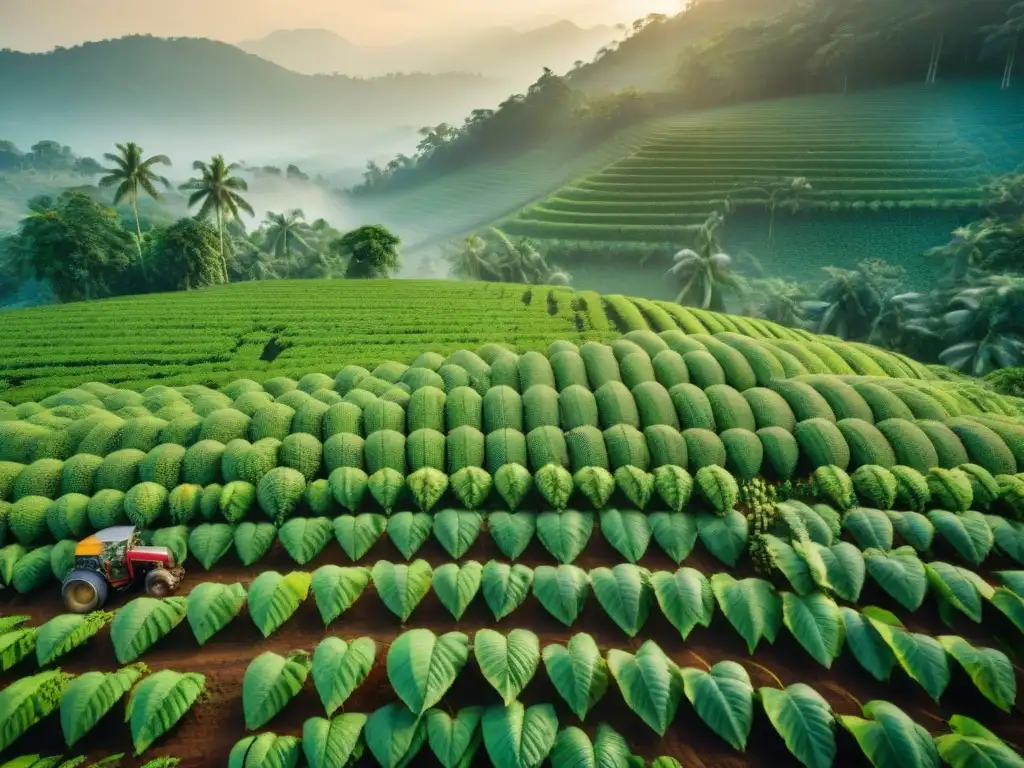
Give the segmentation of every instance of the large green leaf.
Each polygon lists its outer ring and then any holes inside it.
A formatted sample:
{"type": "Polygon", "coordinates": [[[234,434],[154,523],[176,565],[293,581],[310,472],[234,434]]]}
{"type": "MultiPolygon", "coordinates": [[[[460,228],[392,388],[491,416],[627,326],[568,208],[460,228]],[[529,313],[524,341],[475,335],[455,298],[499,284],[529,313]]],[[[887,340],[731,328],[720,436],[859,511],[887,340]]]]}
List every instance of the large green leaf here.
{"type": "Polygon", "coordinates": [[[418,628],[403,633],[391,644],[387,656],[387,671],[389,679],[396,694],[414,714],[421,715],[441,700],[467,662],[469,653],[469,641],[466,634],[459,632],[450,632],[438,637],[430,629],[418,628]]]}
{"type": "Polygon", "coordinates": [[[856,603],[862,590],[866,574],[866,568],[862,552],[855,546],[847,542],[839,542],[827,547],[813,542],[808,542],[805,546],[794,543],[794,547],[800,553],[811,553],[820,559],[821,572],[811,567],[811,575],[818,586],[831,592],[847,602],[856,603]]]}
{"type": "Polygon", "coordinates": [[[888,702],[875,700],[863,705],[864,713],[867,719],[854,716],[840,715],[837,721],[853,735],[864,754],[875,768],[939,768],[938,755],[930,734],[896,706],[888,702]]]}
{"type": "MultiPolygon", "coordinates": [[[[243,738],[234,745],[229,755],[228,768],[295,768],[301,756],[301,744],[298,738],[291,736],[280,736],[270,731],[260,734],[243,738]]],[[[170,766],[154,765],[154,768],[171,768],[170,766]]],[[[149,762],[143,768],[148,768],[149,762]]]]}
{"type": "Polygon", "coordinates": [[[435,514],[433,520],[433,532],[435,537],[449,555],[455,559],[461,558],[477,540],[481,529],[483,518],[479,512],[463,509],[444,509],[435,514]]]}
{"type": "Polygon", "coordinates": [[[708,671],[685,667],[681,671],[685,693],[700,718],[714,731],[736,750],[745,751],[753,719],[753,688],[746,670],[740,665],[731,661],[720,661],[708,671]]]}
{"type": "Polygon", "coordinates": [[[388,519],[387,526],[388,535],[405,560],[409,561],[426,541],[429,537],[432,529],[433,519],[429,513],[404,511],[395,514],[388,519]]]}
{"type": "Polygon", "coordinates": [[[771,534],[761,534],[773,566],[782,572],[796,593],[805,595],[815,590],[815,583],[807,562],[789,543],[771,534]]]}
{"type": "Polygon", "coordinates": [[[652,528],[646,515],[638,510],[607,509],[600,512],[600,526],[602,534],[606,541],[630,563],[637,563],[646,552],[652,536],[652,528]]]}
{"type": "Polygon", "coordinates": [[[836,742],[834,730],[834,717],[828,702],[812,688],[802,683],[796,683],[783,690],[765,687],[758,691],[765,711],[776,730],[782,737],[791,753],[807,768],[831,768],[836,756],[836,742]]]}
{"type": "Polygon", "coordinates": [[[684,567],[673,572],[659,571],[652,573],[650,579],[658,603],[664,615],[681,634],[684,641],[695,626],[709,627],[714,613],[714,596],[710,582],[706,576],[692,568],[684,567]]]}
{"type": "Polygon", "coordinates": [[[975,621],[980,623],[982,616],[982,596],[989,597],[995,590],[982,579],[972,572],[951,564],[937,561],[925,565],[926,574],[933,593],[939,601],[946,623],[950,624],[950,609],[956,609],[975,621]]]}
{"type": "Polygon", "coordinates": [[[233,534],[234,546],[239,559],[244,566],[252,565],[260,559],[269,551],[277,536],[277,528],[270,522],[243,522],[236,527],[233,534]]]}
{"type": "Polygon", "coordinates": [[[190,534],[188,544],[188,550],[199,562],[205,570],[210,570],[231,548],[235,541],[234,532],[231,526],[225,523],[205,523],[195,527],[190,534]]]}
{"type": "MultiPolygon", "coordinates": [[[[890,648],[868,619],[867,615],[844,605],[840,610],[844,622],[846,643],[861,666],[879,681],[888,681],[897,662],[890,648]]],[[[894,622],[898,625],[898,621],[893,617],[894,622]]]]}
{"type": "Polygon", "coordinates": [[[635,637],[643,627],[649,616],[651,607],[654,602],[654,595],[649,571],[631,563],[621,563],[611,568],[601,567],[593,569],[590,573],[590,580],[596,598],[610,618],[630,637],[635,637]]]}
{"type": "Polygon", "coordinates": [[[432,569],[425,560],[420,559],[408,564],[394,564],[387,561],[379,561],[373,566],[371,577],[378,595],[387,608],[405,623],[416,607],[429,591],[432,577],[432,569]]]}
{"type": "Polygon", "coordinates": [[[370,568],[355,566],[346,567],[328,564],[316,569],[311,575],[311,587],[318,610],[325,626],[329,624],[350,608],[363,593],[370,580],[370,568]]]}
{"type": "Polygon", "coordinates": [[[35,630],[35,645],[37,666],[44,667],[85,643],[110,622],[115,614],[108,612],[96,611],[89,614],[64,614],[56,616],[35,630]]]}
{"type": "Polygon", "coordinates": [[[927,575],[923,564],[912,547],[904,546],[888,552],[876,549],[864,550],[864,558],[867,571],[878,584],[891,596],[904,607],[915,612],[923,603],[928,587],[927,575]]]}
{"type": "Polygon", "coordinates": [[[537,515],[531,512],[515,512],[495,511],[488,514],[487,523],[490,536],[500,551],[510,560],[515,561],[525,550],[532,539],[536,529],[537,515]]]}
{"type": "Polygon", "coordinates": [[[4,633],[0,633],[0,672],[5,672],[18,664],[23,660],[34,653],[36,646],[36,635],[39,628],[16,628],[4,633]]]}
{"type": "Polygon", "coordinates": [[[843,530],[851,534],[858,545],[862,550],[873,548],[887,551],[893,548],[893,524],[887,515],[880,510],[865,508],[854,508],[845,512],[842,518],[842,524],[843,530]]]}
{"type": "Polygon", "coordinates": [[[747,549],[748,523],[746,516],[734,509],[721,516],[705,513],[697,514],[698,535],[704,547],[719,560],[730,567],[734,567],[747,549]]]}
{"type": "Polygon", "coordinates": [[[322,551],[332,537],[333,525],[331,519],[320,517],[305,518],[301,517],[296,517],[288,520],[280,528],[278,532],[278,538],[285,550],[298,565],[306,565],[322,551]]]}
{"type": "Polygon", "coordinates": [[[539,768],[552,749],[557,735],[558,721],[554,708],[549,704],[538,704],[527,709],[518,701],[503,707],[489,706],[483,714],[481,727],[485,746],[489,757],[495,768],[539,768]]]}
{"type": "Polygon", "coordinates": [[[664,552],[678,565],[689,556],[695,545],[698,533],[696,517],[688,513],[659,511],[651,514],[648,519],[651,525],[653,538],[664,552]]]}
{"type": "Polygon", "coordinates": [[[990,604],[1006,616],[1017,628],[1020,632],[1024,634],[1024,598],[1004,587],[998,587],[989,600],[990,604]]]}
{"type": "Polygon", "coordinates": [[[433,571],[432,583],[434,591],[440,601],[456,620],[460,620],[467,608],[479,591],[482,578],[482,565],[475,561],[467,561],[461,565],[454,563],[446,563],[433,571]]]}
{"type": "Polygon", "coordinates": [[[910,632],[874,618],[868,618],[872,625],[890,648],[899,664],[910,677],[919,683],[936,702],[950,682],[950,671],[947,655],[942,645],[935,639],[929,636],[910,632]]]}
{"type": "Polygon", "coordinates": [[[571,626],[582,611],[586,601],[590,586],[590,580],[587,572],[571,564],[562,564],[556,567],[550,566],[539,566],[534,570],[533,585],[533,594],[548,612],[566,626],[571,626]]]}
{"type": "Polygon", "coordinates": [[[640,648],[635,655],[616,649],[609,650],[607,657],[608,668],[614,678],[627,705],[650,727],[663,737],[676,714],[683,690],[683,681],[679,667],[666,655],[654,641],[648,639],[640,648]]]}
{"type": "Polygon", "coordinates": [[[574,726],[559,731],[550,756],[551,768],[629,768],[632,754],[626,741],[621,735],[605,723],[598,724],[595,740],[592,743],[583,730],[574,726]]]}
{"type": "Polygon", "coordinates": [[[17,679],[0,691],[0,752],[6,751],[22,734],[56,709],[60,701],[62,693],[72,677],[57,670],[52,670],[17,679]]]}
{"type": "Polygon", "coordinates": [[[753,654],[762,637],[773,643],[782,624],[782,610],[781,599],[770,583],[758,578],[749,578],[738,581],[728,574],[720,573],[712,576],[711,585],[715,596],[724,615],[746,642],[750,653],[753,654]]]}
{"type": "Polygon", "coordinates": [[[316,717],[307,719],[303,726],[301,744],[309,768],[345,768],[356,760],[362,753],[360,738],[367,719],[366,714],[356,713],[345,713],[331,719],[316,717]]]}
{"type": "Polygon", "coordinates": [[[189,710],[205,691],[205,676],[195,673],[181,673],[170,670],[161,670],[140,681],[131,692],[126,709],[126,720],[130,723],[135,755],[140,755],[157,739],[173,727],[189,710]]]}
{"type": "Polygon", "coordinates": [[[782,595],[783,611],[783,622],[803,648],[819,663],[829,669],[841,652],[845,636],[845,629],[842,616],[837,605],[823,593],[815,592],[803,596],[783,591],[782,595]]]}
{"type": "Polygon", "coordinates": [[[971,718],[955,714],[949,721],[953,733],[940,735],[935,740],[936,748],[943,761],[953,768],[1024,768],[1024,758],[990,731],[971,718]]]}
{"type": "Polygon", "coordinates": [[[587,545],[593,530],[595,516],[590,512],[580,512],[575,510],[549,511],[541,512],[537,518],[536,525],[537,536],[545,548],[561,563],[572,563],[587,545]]]}
{"type": "Polygon", "coordinates": [[[555,644],[545,646],[542,655],[549,678],[558,693],[581,720],[585,720],[587,712],[605,695],[608,684],[608,668],[593,638],[584,632],[571,636],[566,646],[555,644]]]}
{"type": "Polygon", "coordinates": [[[484,711],[483,707],[473,706],[460,709],[453,717],[443,710],[431,709],[426,716],[428,740],[431,750],[444,768],[469,768],[482,742],[482,734],[479,726],[484,711]]]}
{"type": "Polygon", "coordinates": [[[312,576],[306,572],[297,571],[284,575],[274,571],[264,571],[250,584],[248,601],[250,618],[266,638],[291,617],[308,595],[312,576]]]}
{"type": "Polygon", "coordinates": [[[994,515],[985,515],[985,519],[992,531],[996,550],[1020,564],[1024,564],[1024,527],[1019,523],[1015,523],[994,515]]]}
{"type": "Polygon", "coordinates": [[[239,614],[247,599],[247,593],[241,584],[225,584],[205,582],[196,586],[188,595],[186,614],[190,626],[198,644],[202,646],[214,635],[222,629],[239,614]]]}
{"type": "Polygon", "coordinates": [[[257,656],[248,666],[243,677],[242,698],[246,729],[255,730],[267,724],[299,693],[309,674],[312,664],[310,654],[304,651],[294,651],[286,657],[268,651],[257,656]]]}
{"type": "Polygon", "coordinates": [[[313,652],[311,672],[315,687],[328,717],[343,705],[358,686],[364,682],[372,669],[376,656],[376,644],[370,637],[362,637],[348,642],[339,637],[328,637],[321,641],[313,652]]]}
{"type": "Polygon", "coordinates": [[[160,639],[171,632],[185,617],[187,612],[187,599],[183,597],[169,597],[162,600],[148,597],[138,597],[119,610],[111,623],[110,634],[118,663],[126,664],[136,660],[149,648],[160,639]]]}
{"type": "Polygon", "coordinates": [[[364,728],[365,740],[373,756],[383,768],[403,768],[414,760],[427,738],[426,719],[414,714],[400,702],[394,702],[377,710],[367,718],[364,728]]]}
{"type": "Polygon", "coordinates": [[[363,513],[356,515],[341,515],[335,518],[333,524],[334,536],[345,553],[353,562],[357,562],[364,557],[384,533],[387,527],[387,518],[381,514],[371,513],[363,513]]]}
{"type": "Polygon", "coordinates": [[[491,560],[483,567],[481,588],[485,602],[492,612],[496,620],[501,620],[522,604],[529,593],[533,577],[533,570],[521,564],[510,565],[491,560]]]}
{"type": "Polygon", "coordinates": [[[933,510],[927,513],[938,534],[957,551],[959,555],[973,565],[980,565],[988,556],[994,543],[994,536],[992,530],[981,513],[974,511],[955,513],[944,510],[933,510]]]}
{"type": "Polygon", "coordinates": [[[919,552],[926,552],[931,548],[935,533],[935,529],[930,520],[923,513],[912,511],[886,511],[895,531],[905,543],[919,552]]]}
{"type": "Polygon", "coordinates": [[[967,673],[979,691],[999,708],[1007,712],[1011,712],[1016,699],[1016,680],[1013,665],[1003,652],[995,649],[975,647],[960,636],[941,636],[936,639],[950,656],[954,658],[967,673]]]}
{"type": "Polygon", "coordinates": [[[96,726],[100,721],[147,671],[145,666],[140,664],[122,668],[112,673],[94,672],[87,672],[73,679],[65,689],[60,700],[60,720],[65,741],[70,748],[96,726]]]}
{"type": "Polygon", "coordinates": [[[473,649],[479,667],[483,675],[499,693],[506,705],[516,700],[519,695],[536,673],[540,660],[540,648],[539,639],[535,633],[525,629],[514,629],[506,636],[491,629],[481,629],[474,636],[473,649]]]}

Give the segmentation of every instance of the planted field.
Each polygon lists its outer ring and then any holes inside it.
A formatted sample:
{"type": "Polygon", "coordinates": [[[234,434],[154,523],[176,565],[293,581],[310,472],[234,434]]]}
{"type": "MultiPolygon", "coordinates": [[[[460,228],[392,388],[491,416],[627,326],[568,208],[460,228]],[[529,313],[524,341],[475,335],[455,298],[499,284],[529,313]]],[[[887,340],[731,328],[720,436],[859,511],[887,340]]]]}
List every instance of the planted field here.
{"type": "Polygon", "coordinates": [[[90,382],[0,413],[0,759],[58,755],[134,755],[126,765],[174,755],[186,766],[495,765],[501,767],[743,765],[1019,766],[1024,733],[1018,702],[1024,610],[1024,434],[1020,401],[936,379],[927,368],[893,354],[748,320],[609,295],[594,302],[615,327],[658,325],[599,341],[562,340],[520,354],[494,343],[363,366],[351,363],[300,376],[239,377],[219,387],[140,385],[137,390],[90,382]],[[77,540],[125,524],[188,568],[182,590],[167,598],[117,594],[90,615],[67,614],[59,583],[74,566],[77,540]]]}
{"type": "Polygon", "coordinates": [[[663,123],[652,120],[623,130],[586,152],[579,154],[576,137],[554,140],[539,148],[503,161],[487,163],[452,173],[410,189],[348,202],[364,219],[368,217],[383,223],[402,237],[406,250],[415,250],[421,246],[451,239],[508,215],[524,205],[544,197],[572,178],[592,172],[629,153],[642,143],[646,134],[663,123]]]}
{"type": "MultiPolygon", "coordinates": [[[[631,330],[737,331],[761,336],[802,339],[805,334],[743,318],[707,320],[708,315],[668,304],[554,288],[447,281],[277,281],[242,284],[187,293],[148,295],[0,313],[0,396],[10,402],[43,401],[47,396],[92,380],[139,391],[153,385],[202,384],[215,387],[245,376],[260,381],[281,376],[300,376],[314,370],[331,371],[350,363],[374,367],[386,359],[409,365],[424,349],[447,356],[459,348],[475,348],[487,342],[505,345],[519,352],[546,350],[553,339],[600,340],[631,330]]],[[[856,372],[870,373],[874,369],[861,367],[856,372]]]]}
{"type": "Polygon", "coordinates": [[[565,186],[546,199],[524,209],[501,225],[510,234],[546,239],[684,243],[712,210],[730,196],[739,210],[764,210],[768,194],[759,190],[784,177],[806,177],[813,188],[800,201],[805,214],[827,228],[829,216],[846,211],[870,213],[944,211],[956,212],[976,210],[981,199],[979,185],[985,175],[1012,170],[1017,151],[1008,149],[1024,126],[1024,110],[1018,97],[982,85],[969,84],[927,89],[917,86],[846,95],[830,95],[756,103],[692,114],[652,131],[638,150],[597,172],[565,186]]]}

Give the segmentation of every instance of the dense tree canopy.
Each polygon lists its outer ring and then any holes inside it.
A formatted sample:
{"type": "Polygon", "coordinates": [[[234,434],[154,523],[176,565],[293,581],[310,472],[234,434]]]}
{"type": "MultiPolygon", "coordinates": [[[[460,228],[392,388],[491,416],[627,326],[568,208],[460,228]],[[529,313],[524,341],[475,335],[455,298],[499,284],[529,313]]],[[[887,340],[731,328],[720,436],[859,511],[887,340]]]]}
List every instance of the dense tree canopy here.
{"type": "Polygon", "coordinates": [[[136,250],[130,234],[120,224],[114,211],[99,204],[81,192],[67,191],[57,198],[41,197],[33,199],[29,205],[30,212],[22,221],[17,232],[8,239],[7,247],[14,255],[18,268],[40,280],[47,280],[60,301],[69,301],[96,298],[117,292],[121,278],[136,262],[136,250]]]}

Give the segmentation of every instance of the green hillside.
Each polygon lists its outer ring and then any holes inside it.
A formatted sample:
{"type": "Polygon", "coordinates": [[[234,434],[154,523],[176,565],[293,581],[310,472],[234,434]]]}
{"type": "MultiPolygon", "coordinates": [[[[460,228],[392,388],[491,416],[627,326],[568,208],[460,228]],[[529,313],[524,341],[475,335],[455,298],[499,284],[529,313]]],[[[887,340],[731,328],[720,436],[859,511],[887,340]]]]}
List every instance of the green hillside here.
{"type": "MultiPolygon", "coordinates": [[[[822,265],[847,264],[872,253],[914,255],[943,241],[963,216],[977,211],[981,202],[979,185],[987,175],[1010,171],[1024,158],[1018,140],[1024,130],[1024,107],[1016,90],[1002,91],[988,81],[935,87],[907,86],[847,95],[829,95],[751,103],[691,114],[651,129],[641,147],[595,173],[578,179],[500,224],[510,234],[544,240],[685,244],[711,211],[730,198],[738,211],[725,229],[728,247],[748,250],[763,261],[770,257],[772,273],[802,278],[822,265]],[[767,249],[766,187],[781,178],[806,177],[813,188],[801,196],[798,215],[778,212],[775,248],[767,249]]],[[[611,288],[601,283],[585,287],[611,288]]]]}
{"type": "Polygon", "coordinates": [[[573,137],[559,137],[534,150],[500,161],[484,163],[451,173],[408,189],[369,198],[354,198],[349,202],[357,212],[380,221],[401,235],[406,250],[458,236],[497,219],[503,218],[529,203],[542,198],[577,176],[593,172],[639,147],[651,131],[664,124],[665,120],[652,120],[621,131],[587,152],[579,154],[573,137]]]}
{"type": "MultiPolygon", "coordinates": [[[[473,282],[437,281],[299,281],[287,280],[230,285],[183,293],[145,295],[0,313],[0,396],[14,403],[39,398],[92,379],[140,390],[155,384],[203,383],[215,386],[244,376],[260,380],[280,376],[299,376],[312,371],[330,372],[348,363],[372,367],[388,359],[407,364],[425,350],[446,354],[461,348],[475,349],[486,343],[505,344],[519,351],[544,350],[555,339],[602,340],[633,331],[738,332],[757,337],[795,341],[813,338],[809,333],[750,318],[730,318],[672,304],[556,288],[473,282]]],[[[889,363],[882,369],[862,360],[846,372],[882,374],[887,370],[915,376],[927,376],[923,366],[889,363]]],[[[895,360],[894,354],[874,350],[872,354],[895,360]]]]}

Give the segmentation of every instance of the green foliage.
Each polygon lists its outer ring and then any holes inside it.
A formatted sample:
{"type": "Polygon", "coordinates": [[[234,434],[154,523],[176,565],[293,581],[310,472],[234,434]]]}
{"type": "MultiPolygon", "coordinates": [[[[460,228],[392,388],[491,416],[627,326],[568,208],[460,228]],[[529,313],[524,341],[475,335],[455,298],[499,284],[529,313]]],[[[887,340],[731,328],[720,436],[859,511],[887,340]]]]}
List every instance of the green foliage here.
{"type": "Polygon", "coordinates": [[[720,515],[724,515],[734,508],[739,499],[739,487],[734,477],[721,466],[712,465],[702,467],[697,470],[695,477],[697,490],[702,498],[720,515]]]}
{"type": "Polygon", "coordinates": [[[147,677],[135,686],[129,697],[125,714],[130,725],[135,755],[141,755],[157,739],[173,727],[200,698],[206,690],[205,676],[194,673],[180,673],[170,670],[162,670],[147,677]]]}
{"type": "Polygon", "coordinates": [[[311,577],[309,573],[297,571],[284,575],[274,571],[264,571],[250,585],[248,595],[249,614],[253,621],[265,638],[272,633],[291,617],[308,595],[311,583],[311,577]]]}
{"type": "Polygon", "coordinates": [[[110,629],[111,640],[119,663],[125,664],[135,661],[160,639],[168,634],[187,616],[187,597],[172,597],[161,599],[140,597],[133,600],[115,614],[110,629]]]}
{"type": "Polygon", "coordinates": [[[258,655],[248,666],[242,680],[242,700],[245,722],[247,730],[255,730],[262,727],[275,717],[301,689],[313,665],[310,655],[303,651],[292,652],[286,657],[268,651],[258,655]]]}
{"type": "Polygon", "coordinates": [[[222,584],[210,582],[204,582],[195,586],[187,597],[186,617],[198,644],[202,646],[215,634],[221,630],[239,614],[247,599],[245,588],[240,584],[222,584]]]}

